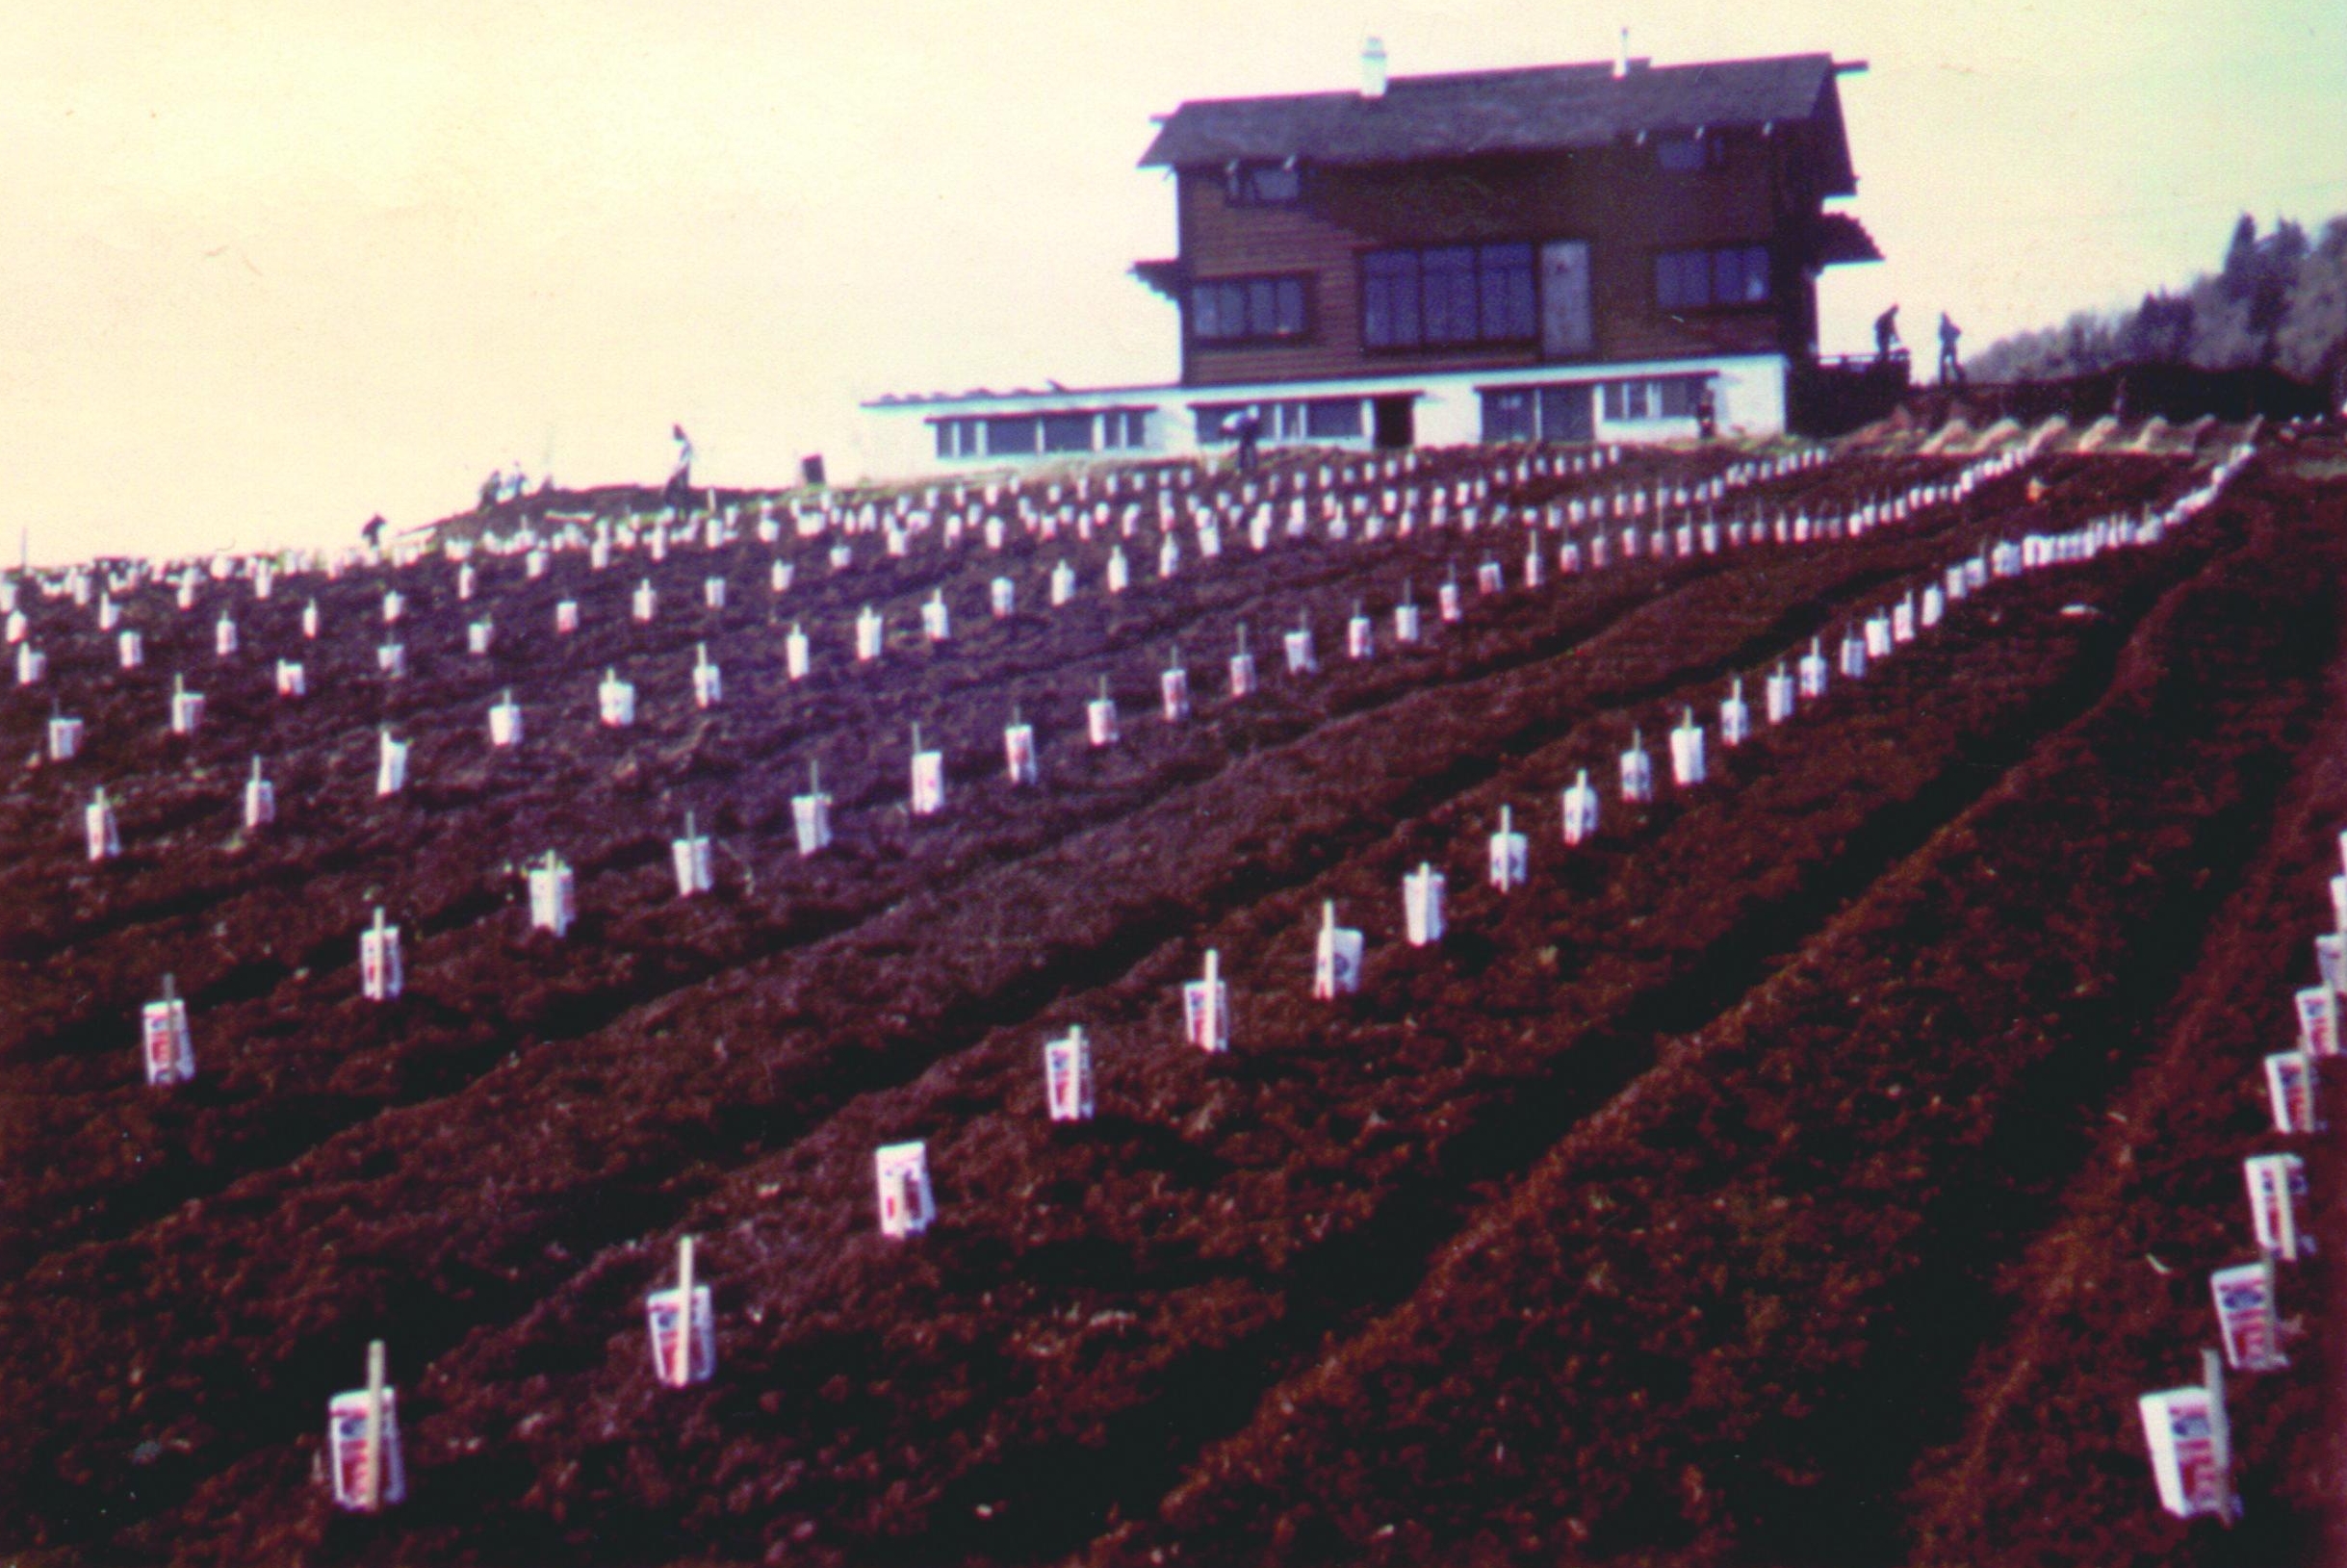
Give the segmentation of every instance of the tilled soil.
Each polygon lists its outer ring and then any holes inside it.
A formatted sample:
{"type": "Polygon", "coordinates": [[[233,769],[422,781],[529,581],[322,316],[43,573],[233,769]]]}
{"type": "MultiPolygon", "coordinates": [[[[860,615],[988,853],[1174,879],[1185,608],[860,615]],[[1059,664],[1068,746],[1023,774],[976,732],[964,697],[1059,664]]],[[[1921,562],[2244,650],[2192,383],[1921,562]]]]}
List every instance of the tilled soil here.
{"type": "MultiPolygon", "coordinates": [[[[1246,546],[1157,580],[1152,529],[1126,543],[1133,588],[1101,592],[1109,537],[937,542],[833,570],[815,540],[555,562],[544,580],[493,559],[463,604],[447,563],[208,588],[185,615],[153,586],[129,603],[150,667],[129,674],[72,605],[35,605],[49,685],[0,694],[7,754],[35,751],[51,695],[90,724],[82,758],[22,767],[1,791],[0,1135],[4,1135],[0,1544],[95,1561],[834,1562],[1638,1560],[1775,1562],[2148,1560],[2302,1545],[2322,1508],[2314,1382],[2237,1384],[2250,1521],[2230,1536],[2156,1513],[2131,1394],[2180,1379],[2208,1330],[2205,1274],[2243,1248],[2238,1154],[2259,1151],[2257,1045],[2282,1031],[2323,906],[2337,750],[2339,488],[2293,477],[2302,443],[2159,543],[2000,581],[1779,730],[1757,717],[1767,672],[1995,543],[2169,502],[2203,473],[2182,455],[2061,454],[1861,536],[1627,561],[1527,589],[1519,524],[1246,546]],[[354,1383],[372,1337],[389,1341],[412,1500],[375,1519],[335,1514],[316,1472],[324,1398],[354,1383]],[[719,1305],[718,1376],[685,1392],[654,1382],[639,1307],[688,1233],[719,1305]],[[192,1004],[199,1077],[166,1093],[139,1082],[135,1015],[168,970],[192,1004]],[[941,1217],[913,1241],[875,1233],[871,1148],[926,1139],[941,1217]],[[1081,1126],[1045,1119],[1040,1043],[1075,1024],[1095,1042],[1100,1113],[1081,1126]],[[1212,947],[1233,986],[1234,1051],[1210,1059],[1180,1043],[1177,988],[1212,947]],[[551,848],[577,867],[581,920],[564,939],[527,930],[517,868],[551,848]],[[1310,946],[1326,901],[1370,940],[1362,991],[1312,1002],[1310,946]],[[408,994],[388,1006],[358,997],[355,934],[377,904],[407,935],[408,994]],[[1398,879],[1424,861],[1448,875],[1451,933],[1432,948],[1404,944],[1398,879]],[[688,810],[720,846],[717,894],[676,899],[666,850],[688,810]],[[1529,886],[1489,889],[1483,844],[1506,806],[1534,839],[1529,886]],[[833,849],[802,861],[788,820],[812,762],[837,805],[833,849]],[[915,724],[952,775],[942,816],[909,816],[904,777],[915,724]],[[1664,733],[1689,708],[1711,729],[1711,782],[1673,789],[1664,733]],[[125,857],[83,861],[77,809],[101,783],[120,800],[125,857]],[[1567,850],[1557,797],[1585,768],[1607,794],[1603,834],[1567,850]],[[1658,801],[1628,808],[1612,784],[1634,728],[1658,755],[1658,801]],[[999,733],[1015,706],[1043,742],[1039,785],[1003,778],[999,733]],[[238,833],[237,793],[254,754],[278,786],[280,823],[238,833]],[[638,681],[642,724],[599,728],[592,686],[606,666],[638,681]],[[373,798],[376,727],[414,740],[409,790],[373,798]],[[172,671],[212,704],[193,743],[163,733],[172,671]],[[1721,747],[1716,704],[1738,676],[1757,712],[1751,743],[1721,747]],[[492,752],[484,711],[508,687],[525,709],[526,744],[492,752]],[[852,664],[848,623],[868,603],[891,628],[881,661],[852,664]],[[696,711],[685,680],[698,643],[725,668],[726,701],[696,711]],[[1155,712],[1159,670],[1186,664],[1197,710],[1176,726],[1155,712]],[[1081,704],[1107,689],[1122,707],[1122,742],[1088,748],[1081,704]],[[1222,675],[1244,624],[1263,684],[1234,700],[1222,675]],[[786,681],[780,641],[795,621],[815,640],[814,676],[786,681]],[[313,695],[275,699],[269,660],[307,656],[313,695]],[[1321,670],[1286,674],[1279,633],[1310,625],[1321,670]],[[1354,606],[1376,619],[1378,656],[1344,657],[1354,606]],[[1423,604],[1426,641],[1394,646],[1391,607],[1423,604]],[[923,640],[916,607],[941,593],[953,639],[923,640]],[[1045,607],[1061,558],[1083,583],[1072,604],[1045,607]],[[464,624],[489,613],[497,647],[469,658],[464,624]],[[1014,578],[1019,613],[985,613],[993,577],[1014,578]],[[409,649],[404,679],[374,671],[387,636],[409,649]],[[627,594],[651,579],[660,612],[632,623],[627,594]],[[1463,617],[1438,620],[1435,587],[1457,577],[1463,617]],[[245,646],[213,656],[223,605],[245,646]]],[[[1850,457],[1732,493],[1718,515],[1826,514],[1960,471],[1962,457],[1850,457]]],[[[1528,502],[1710,477],[1717,455],[1640,455],[1597,476],[1528,477],[1473,451],[1428,464],[1528,502]]]]}

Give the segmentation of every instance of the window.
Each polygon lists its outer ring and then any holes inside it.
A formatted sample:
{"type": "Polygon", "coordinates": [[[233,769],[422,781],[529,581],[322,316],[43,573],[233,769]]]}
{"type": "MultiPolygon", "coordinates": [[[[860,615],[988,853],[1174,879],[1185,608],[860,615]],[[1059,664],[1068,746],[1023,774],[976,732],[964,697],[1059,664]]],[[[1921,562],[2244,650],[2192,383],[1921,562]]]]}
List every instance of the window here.
{"type": "Polygon", "coordinates": [[[1362,337],[1369,347],[1406,347],[1526,342],[1538,336],[1538,313],[1533,246],[1526,243],[1370,252],[1362,258],[1362,337]]]}
{"type": "Polygon", "coordinates": [[[1489,341],[1528,340],[1538,334],[1533,246],[1525,245],[1483,246],[1481,259],[1481,310],[1483,336],[1489,341]]]}
{"type": "Polygon", "coordinates": [[[1643,380],[1611,381],[1604,383],[1603,400],[1605,418],[1610,421],[1638,420],[1647,417],[1647,383],[1643,380]]]}
{"type": "Polygon", "coordinates": [[[1665,137],[1655,143],[1658,166],[1667,172],[1695,172],[1725,167],[1726,141],[1718,136],[1665,137]]]}
{"type": "Polygon", "coordinates": [[[1224,343],[1300,338],[1307,332],[1304,281],[1300,277],[1284,276],[1206,281],[1194,284],[1191,294],[1191,332],[1198,341],[1224,343]]]}
{"type": "Polygon", "coordinates": [[[1227,200],[1233,205],[1288,205],[1297,201],[1301,194],[1301,171],[1291,163],[1278,164],[1233,164],[1227,167],[1225,188],[1227,200]]]}
{"type": "Polygon", "coordinates": [[[1095,416],[1090,413],[1060,413],[1042,416],[1043,450],[1047,452],[1071,452],[1093,450],[1095,416]]]}
{"type": "Polygon", "coordinates": [[[1696,414],[1700,391],[1704,378],[1693,376],[1672,376],[1658,381],[1659,397],[1656,412],[1662,418],[1693,418],[1696,414]]]}
{"type": "Polygon", "coordinates": [[[1363,432],[1362,404],[1358,398],[1323,398],[1306,401],[1306,427],[1309,438],[1322,440],[1359,439],[1363,432]]]}
{"type": "Polygon", "coordinates": [[[986,422],[986,449],[989,455],[1034,454],[1040,450],[1041,421],[1035,416],[990,417],[986,422]]]}
{"type": "Polygon", "coordinates": [[[1715,248],[1661,252],[1656,256],[1656,296],[1659,309],[1676,311],[1765,303],[1770,298],[1769,257],[1766,245],[1740,245],[1715,248]]]}
{"type": "Polygon", "coordinates": [[[1531,392],[1523,388],[1483,392],[1483,440],[1487,443],[1531,441],[1535,438],[1535,398],[1531,392]]]}
{"type": "Polygon", "coordinates": [[[1593,439],[1591,401],[1594,385],[1586,381],[1487,389],[1483,390],[1483,441],[1489,443],[1531,441],[1560,442],[1586,442],[1593,439]]]}
{"type": "Polygon", "coordinates": [[[1713,377],[1701,374],[1692,374],[1603,382],[1604,414],[1608,421],[1629,421],[1666,418],[1694,418],[1703,389],[1713,377]]]}
{"type": "Polygon", "coordinates": [[[941,458],[974,457],[980,454],[980,421],[972,418],[940,419],[935,422],[937,455],[941,458]]]}
{"type": "Polygon", "coordinates": [[[1103,450],[1139,450],[1148,447],[1147,420],[1148,411],[1137,409],[1108,411],[1101,415],[1101,446],[1103,450]]]}
{"type": "Polygon", "coordinates": [[[1369,254],[1363,261],[1363,340],[1369,347],[1413,347],[1422,341],[1419,323],[1419,271],[1416,252],[1389,251],[1369,254]]]}
{"type": "Polygon", "coordinates": [[[1462,344],[1475,342],[1479,336],[1476,258],[1473,246],[1432,248],[1421,254],[1424,342],[1430,345],[1462,344]]]}
{"type": "Polygon", "coordinates": [[[1269,400],[1257,403],[1217,402],[1192,405],[1200,444],[1235,441],[1237,421],[1251,406],[1258,409],[1263,421],[1259,439],[1266,445],[1285,442],[1359,439],[1363,426],[1361,399],[1355,398],[1269,400]]]}

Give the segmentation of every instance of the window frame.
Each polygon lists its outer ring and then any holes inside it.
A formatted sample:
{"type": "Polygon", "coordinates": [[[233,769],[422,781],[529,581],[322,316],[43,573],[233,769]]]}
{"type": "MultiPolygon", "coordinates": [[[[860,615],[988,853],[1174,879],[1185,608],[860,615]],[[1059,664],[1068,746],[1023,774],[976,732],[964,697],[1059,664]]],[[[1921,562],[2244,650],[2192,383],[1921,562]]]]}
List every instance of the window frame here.
{"type": "Polygon", "coordinates": [[[1041,455],[1041,414],[1014,414],[986,415],[983,419],[985,456],[1032,456],[1041,455]],[[997,445],[998,435],[1014,427],[1025,425],[1031,437],[1029,444],[1020,446],[997,445]]]}
{"type": "Polygon", "coordinates": [[[1359,341],[1363,353],[1406,355],[1536,348],[1541,341],[1540,239],[1502,238],[1435,244],[1382,246],[1355,251],[1359,341]],[[1517,320],[1493,327],[1494,315],[1510,315],[1525,302],[1530,306],[1517,320]],[[1471,318],[1471,328],[1462,334],[1454,322],[1462,315],[1471,318]],[[1468,261],[1463,269],[1457,263],[1462,252],[1468,261]]]}
{"type": "Polygon", "coordinates": [[[1718,372],[1669,372],[1638,376],[1605,378],[1596,383],[1599,390],[1593,413],[1607,424],[1633,424],[1696,419],[1702,389],[1717,381],[1718,372]]]}
{"type": "Polygon", "coordinates": [[[1481,442],[1487,445],[1526,442],[1541,445],[1591,445],[1610,380],[1579,376],[1478,387],[1481,442]],[[1577,394],[1585,398],[1588,416],[1586,430],[1570,437],[1555,426],[1568,422],[1561,418],[1560,398],[1577,394]],[[1495,414],[1510,413],[1511,433],[1495,433],[1495,414]],[[1509,400],[1520,400],[1520,409],[1507,410],[1509,400]]]}
{"type": "Polygon", "coordinates": [[[1298,205],[1302,200],[1303,171],[1301,163],[1292,159],[1283,161],[1241,160],[1226,166],[1223,187],[1226,205],[1232,207],[1284,208],[1298,205]],[[1292,188],[1283,195],[1266,195],[1257,182],[1266,174],[1285,174],[1292,180],[1292,188]]]}
{"type": "Polygon", "coordinates": [[[1716,175],[1725,171],[1728,164],[1728,142],[1724,134],[1702,128],[1699,133],[1657,138],[1653,142],[1658,172],[1672,176],[1716,175]],[[1675,167],[1666,161],[1665,149],[1690,145],[1696,149],[1693,162],[1684,167],[1675,167]]]}
{"type": "Polygon", "coordinates": [[[1309,343],[1318,337],[1313,272],[1291,270],[1191,279],[1183,309],[1183,328],[1187,341],[1193,346],[1209,349],[1309,343]],[[1244,331],[1208,333],[1200,328],[1206,312],[1201,304],[1207,290],[1215,290],[1217,321],[1230,292],[1235,292],[1244,331]],[[1278,323],[1287,315],[1281,290],[1292,289],[1298,325],[1283,330],[1278,323]],[[1261,330],[1256,320],[1256,303],[1268,292],[1271,330],[1261,330]]]}
{"type": "Polygon", "coordinates": [[[1768,309],[1778,305],[1773,250],[1767,241],[1739,241],[1726,244],[1654,249],[1650,273],[1654,313],[1660,316],[1683,316],[1768,309]],[[1729,257],[1731,270],[1743,287],[1743,297],[1729,299],[1719,298],[1720,269],[1729,257]],[[1701,300],[1686,297],[1689,286],[1700,286],[1701,300]],[[1759,279],[1760,294],[1752,296],[1750,279],[1759,279]]]}
{"type": "Polygon", "coordinates": [[[1358,397],[1306,398],[1228,401],[1203,400],[1190,404],[1197,440],[1201,447],[1234,443],[1237,436],[1227,428],[1227,423],[1252,405],[1260,408],[1264,421],[1257,440],[1263,447],[1341,443],[1364,440],[1367,428],[1363,398],[1358,397]]]}

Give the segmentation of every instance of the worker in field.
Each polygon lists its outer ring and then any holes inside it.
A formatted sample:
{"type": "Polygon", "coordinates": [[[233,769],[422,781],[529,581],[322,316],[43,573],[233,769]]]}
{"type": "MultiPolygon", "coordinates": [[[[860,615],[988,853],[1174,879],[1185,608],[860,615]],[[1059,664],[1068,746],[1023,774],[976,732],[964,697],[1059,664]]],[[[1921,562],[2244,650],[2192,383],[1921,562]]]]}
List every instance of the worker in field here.
{"type": "Polygon", "coordinates": [[[1887,364],[1900,345],[1896,324],[1898,305],[1895,302],[1873,322],[1878,363],[1887,364]]]}
{"type": "Polygon", "coordinates": [[[680,424],[672,424],[672,438],[678,446],[677,464],[663,491],[663,503],[680,515],[688,509],[690,501],[691,470],[695,456],[694,445],[680,424]]]}
{"type": "Polygon", "coordinates": [[[1940,352],[1938,368],[1938,380],[1945,385],[1962,385],[1964,378],[1957,348],[1962,331],[1943,310],[1938,326],[1940,352]]]}
{"type": "Polygon", "coordinates": [[[1229,423],[1237,440],[1236,466],[1241,473],[1253,473],[1258,463],[1259,444],[1264,423],[1259,405],[1251,405],[1229,423]]]}

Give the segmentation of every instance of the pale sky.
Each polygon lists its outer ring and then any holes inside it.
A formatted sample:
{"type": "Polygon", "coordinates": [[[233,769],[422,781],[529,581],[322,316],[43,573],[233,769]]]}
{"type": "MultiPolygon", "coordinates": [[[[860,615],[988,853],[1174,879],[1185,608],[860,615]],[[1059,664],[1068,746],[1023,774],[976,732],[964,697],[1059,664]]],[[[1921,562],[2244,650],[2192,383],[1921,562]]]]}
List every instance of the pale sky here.
{"type": "Polygon", "coordinates": [[[1821,50],[1872,66],[1842,83],[1865,220],[1890,260],[1830,270],[1820,286],[1827,351],[1863,349],[1872,314],[1896,298],[1912,341],[1947,308],[1973,346],[2213,267],[2237,213],[2317,220],[2347,208],[2347,5],[2335,0],[1897,4],[1300,0],[1099,0],[1096,3],[403,0],[18,0],[0,64],[10,218],[0,254],[0,448],[9,537],[29,527],[35,559],[348,542],[373,511],[406,528],[468,504],[482,474],[515,460],[572,485],[665,476],[672,421],[692,431],[707,482],[779,486],[818,450],[838,478],[861,472],[857,401],[885,392],[1169,380],[1176,371],[1175,312],[1125,270],[1174,250],[1171,185],[1135,166],[1160,115],[1192,98],[1353,88],[1363,37],[1382,36],[1396,75],[1609,58],[1618,24],[1656,64],[1821,50]]]}

